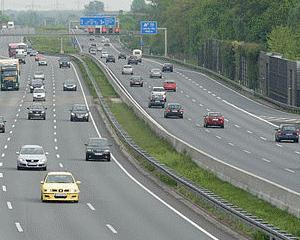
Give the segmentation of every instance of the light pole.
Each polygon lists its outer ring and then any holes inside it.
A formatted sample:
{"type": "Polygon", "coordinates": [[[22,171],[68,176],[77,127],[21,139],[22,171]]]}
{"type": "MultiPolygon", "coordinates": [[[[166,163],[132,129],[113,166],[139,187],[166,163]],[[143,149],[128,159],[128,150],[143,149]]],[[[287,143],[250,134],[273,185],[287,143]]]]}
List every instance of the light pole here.
{"type": "Polygon", "coordinates": [[[168,39],[167,34],[167,28],[156,28],[159,30],[164,30],[165,36],[164,43],[165,41],[165,47],[164,56],[167,57],[168,55],[168,41],[167,37],[168,39]]]}

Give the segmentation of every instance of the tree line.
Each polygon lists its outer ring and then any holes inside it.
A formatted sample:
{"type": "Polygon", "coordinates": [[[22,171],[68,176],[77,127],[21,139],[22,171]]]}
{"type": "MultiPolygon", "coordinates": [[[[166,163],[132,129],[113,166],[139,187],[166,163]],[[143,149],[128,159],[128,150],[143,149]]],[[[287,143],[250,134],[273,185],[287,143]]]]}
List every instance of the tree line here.
{"type": "MultiPolygon", "coordinates": [[[[195,55],[200,47],[204,43],[209,39],[214,39],[244,42],[251,42],[260,44],[267,50],[283,53],[287,57],[292,58],[296,58],[300,57],[300,48],[298,43],[300,39],[300,0],[200,0],[152,0],[145,2],[145,0],[133,0],[131,7],[131,11],[130,16],[123,16],[125,28],[133,28],[138,31],[138,22],[141,20],[154,20],[158,21],[160,27],[167,27],[169,35],[169,50],[171,54],[189,56],[195,55]]],[[[160,36],[150,37],[148,42],[154,51],[161,51],[162,39],[160,36]]]]}

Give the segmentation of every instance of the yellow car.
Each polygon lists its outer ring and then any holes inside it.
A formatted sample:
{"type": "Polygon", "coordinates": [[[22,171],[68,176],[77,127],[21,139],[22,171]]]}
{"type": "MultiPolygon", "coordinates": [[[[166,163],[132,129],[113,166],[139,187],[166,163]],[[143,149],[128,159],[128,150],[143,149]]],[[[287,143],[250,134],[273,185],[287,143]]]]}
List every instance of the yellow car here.
{"type": "Polygon", "coordinates": [[[48,201],[57,201],[78,202],[79,200],[79,191],[80,193],[79,187],[80,181],[75,181],[75,180],[73,176],[70,172],[49,172],[45,177],[43,181],[41,181],[41,199],[43,202],[48,201]]]}

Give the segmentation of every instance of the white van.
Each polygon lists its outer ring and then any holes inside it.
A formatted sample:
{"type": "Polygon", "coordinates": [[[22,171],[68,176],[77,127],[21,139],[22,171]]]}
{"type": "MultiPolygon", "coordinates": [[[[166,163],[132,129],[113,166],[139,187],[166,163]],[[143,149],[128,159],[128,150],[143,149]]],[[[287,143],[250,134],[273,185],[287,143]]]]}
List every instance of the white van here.
{"type": "Polygon", "coordinates": [[[142,62],[142,50],[138,49],[134,49],[133,51],[133,55],[137,57],[138,62],[142,62]]]}
{"type": "Polygon", "coordinates": [[[9,29],[13,29],[14,27],[14,22],[13,21],[9,21],[7,24],[7,26],[9,29]]]}

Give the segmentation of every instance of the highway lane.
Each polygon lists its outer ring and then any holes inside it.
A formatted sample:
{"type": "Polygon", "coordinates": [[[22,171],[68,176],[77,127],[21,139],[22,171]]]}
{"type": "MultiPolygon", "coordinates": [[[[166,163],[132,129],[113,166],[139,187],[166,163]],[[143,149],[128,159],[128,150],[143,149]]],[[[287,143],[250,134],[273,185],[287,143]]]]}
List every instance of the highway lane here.
{"type": "MultiPolygon", "coordinates": [[[[273,116],[274,118],[299,119],[297,115],[282,112],[263,105],[246,98],[226,87],[200,74],[181,67],[176,67],[174,73],[168,73],[164,74],[164,78],[177,80],[178,90],[176,93],[167,93],[168,101],[174,101],[182,103],[185,109],[185,115],[183,120],[167,119],[163,119],[163,110],[159,109],[148,109],[147,106],[150,86],[162,86],[162,80],[158,79],[149,79],[149,69],[156,67],[161,67],[159,61],[144,59],[143,63],[134,67],[135,74],[144,76],[145,88],[129,88],[129,77],[121,75],[122,66],[127,63],[124,61],[117,61],[117,64],[109,63],[108,65],[128,90],[146,111],[160,123],[164,127],[172,133],[194,146],[228,163],[259,176],[291,189],[299,192],[300,188],[298,183],[300,175],[299,166],[299,144],[281,143],[277,145],[274,141],[274,129],[276,125],[266,121],[260,116],[273,116]],[[203,115],[208,111],[220,111],[226,116],[226,124],[225,129],[203,129],[203,115]]],[[[83,37],[78,38],[86,45],[84,49],[87,50],[87,45],[91,43],[83,37]]],[[[113,46],[105,49],[116,55],[117,51],[113,46]]]]}
{"type": "MultiPolygon", "coordinates": [[[[5,230],[5,239],[70,239],[199,239],[214,239],[209,236],[171,210],[130,179],[115,162],[84,162],[84,145],[89,137],[98,136],[92,123],[84,123],[70,122],[68,108],[74,103],[84,103],[84,98],[80,91],[74,92],[62,92],[63,81],[68,78],[76,79],[76,73],[71,69],[58,69],[57,58],[49,58],[49,67],[37,67],[32,57],[24,67],[24,74],[31,77],[36,69],[43,69],[46,75],[46,82],[47,98],[45,104],[48,108],[46,121],[28,120],[26,107],[32,103],[32,95],[26,87],[26,82],[22,82],[22,86],[17,100],[24,101],[21,106],[16,104],[13,112],[11,106],[4,108],[8,112],[12,112],[11,118],[16,121],[10,140],[2,137],[3,146],[1,153],[6,153],[2,158],[1,171],[3,175],[2,184],[5,188],[2,194],[2,205],[5,218],[0,217],[0,221],[5,230]],[[76,177],[82,181],[81,190],[81,198],[78,204],[54,204],[40,203],[39,183],[46,172],[34,171],[16,171],[16,151],[24,144],[41,144],[49,152],[48,161],[48,171],[59,170],[67,170],[73,172],[76,177]]],[[[233,239],[233,237],[214,227],[209,226],[220,239],[233,239]]],[[[117,153],[117,157],[124,158],[122,154],[117,153]]],[[[115,153],[117,148],[113,147],[115,153]]]]}

